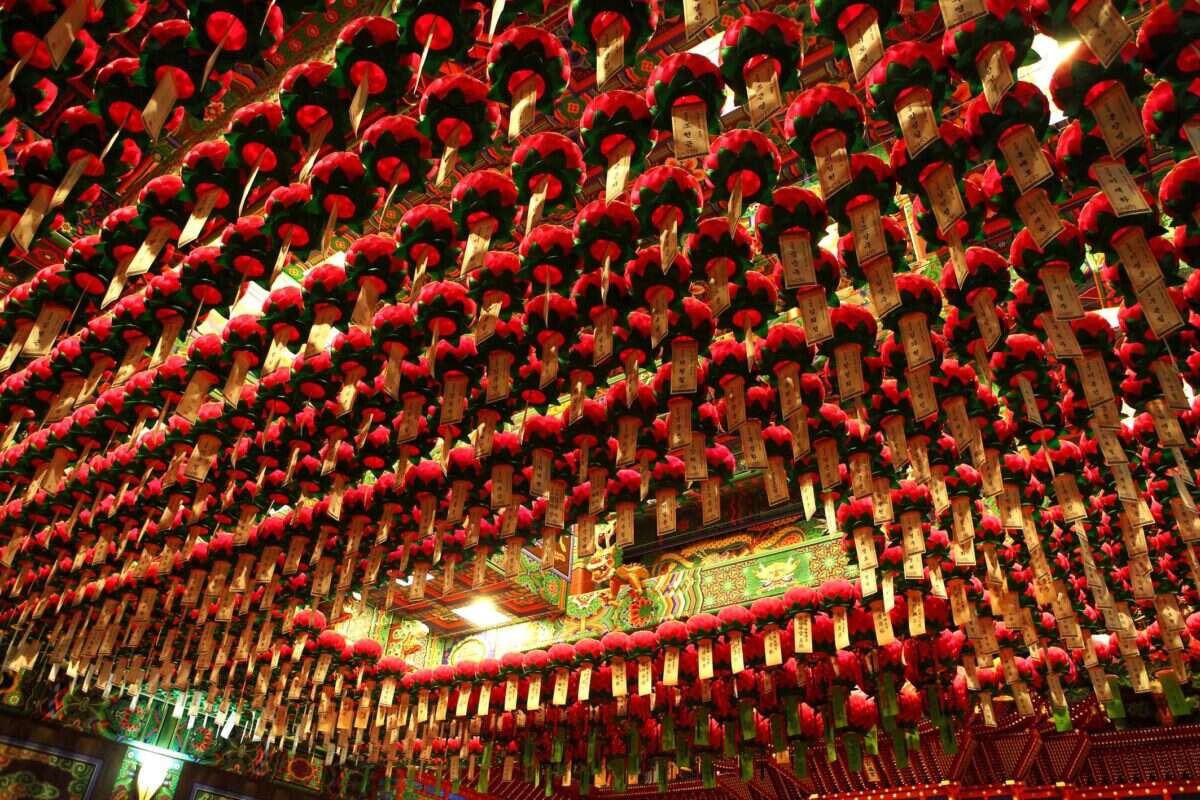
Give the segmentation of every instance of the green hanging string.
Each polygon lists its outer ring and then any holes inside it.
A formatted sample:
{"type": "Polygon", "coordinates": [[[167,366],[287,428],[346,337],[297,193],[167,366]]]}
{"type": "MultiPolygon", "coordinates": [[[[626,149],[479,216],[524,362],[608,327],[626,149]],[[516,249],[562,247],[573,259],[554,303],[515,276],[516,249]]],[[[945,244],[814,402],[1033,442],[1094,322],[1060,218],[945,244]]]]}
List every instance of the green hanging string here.
{"type": "Polygon", "coordinates": [[[926,696],[928,701],[930,721],[936,726],[940,726],[942,722],[942,711],[940,705],[940,700],[938,690],[934,687],[930,687],[926,693],[926,696]]]}
{"type": "Polygon", "coordinates": [[[895,688],[895,676],[889,672],[885,672],[882,676],[880,687],[879,704],[879,709],[881,717],[886,718],[891,718],[896,716],[899,712],[897,694],[895,688]]]}
{"type": "Polygon", "coordinates": [[[802,742],[798,742],[793,750],[792,757],[792,765],[795,776],[800,779],[807,779],[807,746],[802,742]]]}
{"type": "Polygon", "coordinates": [[[754,755],[753,751],[745,751],[738,754],[740,773],[741,780],[748,782],[753,780],[754,776],[754,755]]]}
{"type": "Polygon", "coordinates": [[[841,729],[848,726],[847,705],[847,690],[845,686],[840,685],[836,685],[832,688],[831,699],[833,707],[833,716],[835,727],[841,729]]]}
{"type": "Polygon", "coordinates": [[[585,765],[581,772],[579,781],[580,793],[581,796],[589,796],[593,781],[593,771],[590,765],[585,765]]]}
{"type": "Polygon", "coordinates": [[[843,734],[843,744],[846,752],[848,769],[852,772],[860,772],[862,768],[862,757],[861,740],[859,734],[849,733],[843,734]]]}
{"type": "Polygon", "coordinates": [[[659,792],[665,794],[668,788],[667,775],[667,761],[659,759],[656,764],[656,782],[659,792]]]}
{"type": "Polygon", "coordinates": [[[594,768],[596,764],[597,738],[597,728],[593,726],[589,729],[587,749],[587,760],[589,767],[594,768]]]}
{"type": "Polygon", "coordinates": [[[733,758],[737,756],[737,740],[732,721],[725,721],[723,728],[723,755],[728,758],[733,758]]]}
{"type": "Polygon", "coordinates": [[[1125,724],[1126,712],[1121,693],[1121,688],[1119,680],[1113,676],[1109,676],[1108,679],[1111,699],[1105,703],[1106,712],[1109,718],[1121,728],[1125,724]]]}
{"type": "Polygon", "coordinates": [[[700,761],[702,785],[706,789],[712,789],[716,787],[716,782],[715,771],[713,766],[712,755],[709,753],[703,753],[700,757],[700,761]]]}
{"type": "Polygon", "coordinates": [[[534,741],[532,737],[526,737],[523,743],[522,764],[523,769],[527,770],[531,770],[534,764],[534,741]]]}
{"type": "Polygon", "coordinates": [[[1051,705],[1051,716],[1057,732],[1062,733],[1071,731],[1073,727],[1068,706],[1058,707],[1051,705]]]}
{"type": "Polygon", "coordinates": [[[784,704],[784,711],[787,728],[787,735],[790,737],[799,737],[802,733],[802,729],[798,703],[796,702],[795,698],[788,698],[784,704]]]}
{"type": "Polygon", "coordinates": [[[777,753],[786,750],[787,744],[785,725],[782,714],[776,713],[770,716],[770,726],[772,742],[772,747],[777,753]]]}
{"type": "Polygon", "coordinates": [[[487,794],[489,789],[489,770],[486,762],[488,754],[487,749],[491,744],[489,741],[485,747],[485,763],[481,765],[476,780],[475,789],[478,794],[487,794]]]}
{"type": "Polygon", "coordinates": [[[756,732],[754,713],[754,708],[749,700],[743,699],[739,701],[738,711],[740,726],[741,739],[745,742],[750,742],[755,740],[756,732]]]}
{"type": "Polygon", "coordinates": [[[942,716],[939,728],[939,734],[943,752],[947,755],[955,755],[957,752],[957,739],[949,719],[942,716]]]}
{"type": "Polygon", "coordinates": [[[675,750],[675,721],[673,715],[668,713],[665,717],[662,724],[661,747],[664,752],[671,752],[675,750]]]}
{"type": "Polygon", "coordinates": [[[1162,671],[1158,676],[1164,696],[1172,715],[1176,717],[1187,716],[1192,712],[1192,705],[1184,694],[1177,677],[1172,671],[1162,671]]]}
{"type": "Polygon", "coordinates": [[[691,764],[691,750],[688,738],[685,737],[681,738],[677,738],[676,745],[676,767],[682,768],[691,764]]]}
{"type": "Polygon", "coordinates": [[[905,735],[908,746],[909,752],[919,752],[921,748],[920,735],[916,729],[911,729],[906,731],[905,735]]]}
{"type": "Polygon", "coordinates": [[[610,768],[613,774],[613,789],[617,792],[622,792],[626,790],[627,786],[627,775],[625,759],[621,756],[610,760],[610,768]]]}
{"type": "Polygon", "coordinates": [[[566,729],[561,727],[555,731],[552,749],[551,762],[555,764],[561,763],[563,759],[565,749],[566,729]]]}
{"type": "Polygon", "coordinates": [[[702,706],[696,711],[695,726],[695,743],[699,746],[707,747],[710,743],[709,730],[709,711],[707,707],[702,706]]]}
{"type": "Polygon", "coordinates": [[[869,755],[878,755],[879,751],[878,746],[878,729],[873,726],[864,738],[864,746],[865,752],[869,755]]]}
{"type": "Polygon", "coordinates": [[[890,731],[893,748],[893,756],[896,764],[899,769],[907,768],[909,761],[906,732],[896,726],[890,731]]]}
{"type": "Polygon", "coordinates": [[[824,733],[825,735],[825,744],[827,763],[832,764],[836,763],[838,759],[836,744],[833,727],[826,720],[824,733]]]}

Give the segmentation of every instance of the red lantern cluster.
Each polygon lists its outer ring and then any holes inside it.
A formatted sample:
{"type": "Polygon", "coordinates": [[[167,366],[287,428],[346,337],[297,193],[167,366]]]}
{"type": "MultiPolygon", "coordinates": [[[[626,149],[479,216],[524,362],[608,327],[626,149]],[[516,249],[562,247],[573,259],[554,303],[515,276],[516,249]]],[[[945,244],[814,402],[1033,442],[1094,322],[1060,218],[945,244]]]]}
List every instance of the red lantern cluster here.
{"type": "MultiPolygon", "coordinates": [[[[814,0],[809,28],[850,61],[851,85],[798,81],[804,26],[774,11],[749,13],[724,31],[718,64],[691,51],[656,64],[643,93],[604,89],[655,30],[657,3],[571,2],[571,39],[596,54],[599,88],[572,134],[538,129],[571,79],[570,57],[535,3],[509,3],[491,20],[479,4],[416,1],[386,17],[357,17],[340,30],[332,61],[291,66],[274,101],[237,108],[223,134],[186,152],[178,175],[158,175],[6,298],[0,318],[0,491],[4,491],[0,613],[12,668],[91,691],[176,695],[192,714],[212,709],[259,741],[318,741],[332,757],[475,774],[483,790],[493,774],[619,789],[645,771],[665,783],[670,762],[694,763],[710,785],[715,755],[785,755],[802,771],[807,743],[839,737],[852,769],[887,730],[902,762],[919,719],[929,718],[953,747],[955,719],[975,705],[990,722],[998,699],[1069,726],[1069,695],[1085,679],[1112,717],[1123,715],[1122,690],[1161,693],[1171,714],[1189,715],[1200,530],[1194,495],[1200,411],[1198,194],[1200,123],[1191,58],[1200,10],[1155,3],[1135,34],[1113,0],[1052,9],[1019,0],[968,2],[898,12],[890,4],[814,0]],[[645,630],[417,671],[334,630],[356,599],[386,584],[388,599],[418,604],[439,581],[442,595],[532,568],[527,545],[553,567],[564,543],[619,583],[622,546],[723,520],[721,491],[738,474],[761,483],[764,507],[793,503],[845,542],[848,576],[645,630]],[[1081,42],[1044,91],[1015,77],[1036,32],[1081,42]],[[720,129],[727,85],[760,127],[720,129]],[[821,190],[783,186],[784,145],[821,190]],[[515,147],[507,164],[495,164],[493,143],[505,113],[515,147]],[[484,72],[468,66],[486,17],[493,29],[484,72]],[[364,229],[395,205],[400,221],[392,233],[364,229]],[[422,195],[478,161],[437,203],[422,195]],[[895,130],[886,159],[868,150],[872,135],[895,130]],[[654,141],[669,138],[675,161],[660,164],[654,141]],[[354,239],[343,257],[331,254],[340,233],[354,239]],[[941,41],[921,36],[942,13],[941,41]],[[1051,126],[1051,100],[1068,121],[1051,126]]],[[[137,58],[116,58],[92,74],[100,41],[137,22],[144,8],[70,3],[61,25],[19,0],[6,17],[0,111],[24,119],[51,108],[63,67],[92,84],[96,101],[60,111],[51,137],[13,145],[13,167],[1,173],[0,236],[22,253],[136,168],[151,145],[223,93],[235,69],[273,51],[293,4],[203,3],[148,28],[137,58]]],[[[716,22],[687,3],[684,25],[694,31],[716,22]]]]}

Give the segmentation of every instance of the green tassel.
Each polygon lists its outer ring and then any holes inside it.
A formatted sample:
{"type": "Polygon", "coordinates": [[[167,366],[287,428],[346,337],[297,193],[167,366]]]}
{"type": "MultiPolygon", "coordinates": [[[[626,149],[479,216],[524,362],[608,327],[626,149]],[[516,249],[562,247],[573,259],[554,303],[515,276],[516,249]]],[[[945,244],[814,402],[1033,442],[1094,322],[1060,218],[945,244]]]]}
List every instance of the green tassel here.
{"type": "Polygon", "coordinates": [[[664,719],[662,724],[661,749],[665,752],[671,752],[675,750],[675,721],[673,715],[668,713],[664,719]]]}
{"type": "Polygon", "coordinates": [[[1105,703],[1106,712],[1110,720],[1124,720],[1126,717],[1126,712],[1121,693],[1121,687],[1119,682],[1115,677],[1109,676],[1109,684],[1111,699],[1105,703]]]}
{"type": "Polygon", "coordinates": [[[676,765],[682,769],[685,766],[690,767],[691,763],[691,743],[687,737],[677,737],[676,742],[676,765]]]}
{"type": "Polygon", "coordinates": [[[792,760],[793,772],[798,779],[803,779],[807,778],[807,747],[802,741],[795,746],[792,755],[792,760]]]}
{"type": "Polygon", "coordinates": [[[891,737],[893,748],[893,756],[896,764],[899,769],[903,769],[907,767],[909,763],[909,756],[907,744],[907,737],[904,731],[898,727],[894,727],[891,731],[891,737]]]}
{"type": "Polygon", "coordinates": [[[835,763],[838,759],[836,744],[833,728],[827,720],[824,731],[827,763],[831,764],[835,763]]]}
{"type": "Polygon", "coordinates": [[[797,737],[802,734],[801,721],[799,713],[799,706],[795,699],[788,697],[784,703],[784,710],[787,728],[787,735],[790,737],[797,737]]]}
{"type": "Polygon", "coordinates": [[[709,708],[701,706],[696,712],[695,725],[695,741],[697,745],[706,747],[710,744],[709,729],[709,708]]]}
{"type": "Polygon", "coordinates": [[[947,755],[955,755],[957,752],[957,740],[952,726],[947,718],[943,717],[939,728],[939,732],[943,753],[947,755]]]}
{"type": "Polygon", "coordinates": [[[848,768],[851,772],[860,772],[862,768],[862,756],[861,741],[858,734],[847,733],[843,735],[843,744],[846,752],[848,768]]]}
{"type": "Polygon", "coordinates": [[[668,788],[666,762],[660,759],[656,765],[656,782],[660,793],[666,793],[668,788]]]}
{"type": "Polygon", "coordinates": [[[533,770],[527,770],[533,772],[533,784],[535,788],[542,785],[542,769],[535,769],[533,770]]]}
{"type": "Polygon", "coordinates": [[[546,773],[547,773],[544,782],[544,797],[549,798],[553,796],[554,790],[554,785],[551,777],[550,770],[547,766],[546,773]]]}
{"type": "Polygon", "coordinates": [[[534,741],[532,737],[528,737],[523,741],[522,764],[523,769],[528,770],[532,769],[534,762],[534,741]]]}
{"type": "Polygon", "coordinates": [[[587,760],[589,767],[594,768],[596,764],[597,742],[597,734],[598,728],[594,726],[590,728],[588,735],[587,754],[587,760]]]}
{"type": "Polygon", "coordinates": [[[934,687],[930,687],[926,693],[927,701],[928,699],[930,721],[936,726],[941,726],[943,718],[938,690],[934,687]]]}
{"type": "Polygon", "coordinates": [[[906,731],[905,735],[910,753],[911,752],[919,752],[921,748],[920,735],[916,729],[913,729],[906,731]]]}
{"type": "Polygon", "coordinates": [[[613,787],[616,792],[623,792],[627,787],[627,780],[626,763],[624,757],[618,757],[610,760],[609,764],[613,777],[613,787]]]}
{"type": "Polygon", "coordinates": [[[895,676],[889,672],[885,672],[882,677],[880,686],[879,707],[881,717],[886,718],[893,718],[899,713],[898,700],[895,688],[895,676]]]}
{"type": "Polygon", "coordinates": [[[705,789],[712,789],[716,787],[715,771],[713,766],[712,755],[709,753],[703,753],[700,757],[700,761],[702,784],[705,789]]]}
{"type": "Polygon", "coordinates": [[[743,699],[739,703],[738,709],[740,725],[741,738],[743,742],[750,742],[755,740],[756,736],[756,729],[754,715],[754,706],[747,700],[743,699]]]}
{"type": "Polygon", "coordinates": [[[593,771],[590,765],[585,765],[581,772],[579,781],[580,793],[581,796],[589,796],[593,781],[593,771]]]}
{"type": "Polygon", "coordinates": [[[738,756],[741,780],[748,782],[754,779],[754,754],[751,752],[741,752],[738,756]]]}
{"type": "Polygon", "coordinates": [[[770,725],[772,741],[772,748],[779,753],[786,749],[787,745],[787,740],[784,720],[782,714],[776,713],[770,717],[770,725]]]}
{"type": "Polygon", "coordinates": [[[631,756],[636,756],[640,754],[641,750],[641,739],[639,726],[635,723],[630,723],[628,731],[628,751],[631,756]]]}
{"type": "Polygon", "coordinates": [[[565,747],[565,742],[566,732],[565,728],[559,728],[555,733],[553,743],[551,760],[553,764],[558,764],[562,763],[565,747]]]}
{"type": "Polygon", "coordinates": [[[733,758],[737,756],[737,742],[732,722],[726,722],[723,727],[723,755],[728,758],[733,758]]]}
{"type": "Polygon", "coordinates": [[[1158,677],[1171,714],[1176,717],[1186,716],[1190,714],[1192,710],[1191,704],[1185,695],[1175,674],[1170,671],[1164,671],[1159,673],[1158,677]]]}
{"type": "Polygon", "coordinates": [[[1065,706],[1061,708],[1051,705],[1052,718],[1057,732],[1062,733],[1071,731],[1073,727],[1071,720],[1069,707],[1065,706]]]}
{"type": "Polygon", "coordinates": [[[847,705],[847,690],[845,686],[835,685],[832,689],[831,697],[833,708],[833,716],[835,727],[841,729],[848,726],[847,705]]]}
{"type": "Polygon", "coordinates": [[[878,729],[873,726],[864,738],[864,746],[865,752],[869,755],[878,755],[879,751],[878,746],[878,729]]]}

